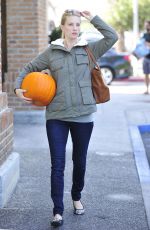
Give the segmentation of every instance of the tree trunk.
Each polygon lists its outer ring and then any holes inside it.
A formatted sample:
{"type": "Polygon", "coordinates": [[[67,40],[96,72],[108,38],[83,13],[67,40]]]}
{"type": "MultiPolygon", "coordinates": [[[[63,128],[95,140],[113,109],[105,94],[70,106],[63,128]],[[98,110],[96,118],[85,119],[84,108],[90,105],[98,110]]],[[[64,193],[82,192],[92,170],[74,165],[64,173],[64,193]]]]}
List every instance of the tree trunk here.
{"type": "Polygon", "coordinates": [[[122,52],[126,51],[125,44],[124,38],[125,39],[124,35],[124,31],[120,31],[119,34],[119,39],[117,43],[116,48],[118,52],[122,52]]]}

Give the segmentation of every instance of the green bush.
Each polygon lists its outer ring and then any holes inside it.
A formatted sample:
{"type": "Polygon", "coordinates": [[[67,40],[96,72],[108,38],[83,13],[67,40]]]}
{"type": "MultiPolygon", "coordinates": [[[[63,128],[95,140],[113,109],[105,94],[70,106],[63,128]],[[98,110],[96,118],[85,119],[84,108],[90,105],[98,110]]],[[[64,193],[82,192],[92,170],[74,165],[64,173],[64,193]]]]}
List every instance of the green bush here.
{"type": "Polygon", "coordinates": [[[53,40],[54,41],[59,38],[61,38],[61,36],[62,32],[60,27],[56,27],[52,32],[50,36],[50,44],[53,40]]]}

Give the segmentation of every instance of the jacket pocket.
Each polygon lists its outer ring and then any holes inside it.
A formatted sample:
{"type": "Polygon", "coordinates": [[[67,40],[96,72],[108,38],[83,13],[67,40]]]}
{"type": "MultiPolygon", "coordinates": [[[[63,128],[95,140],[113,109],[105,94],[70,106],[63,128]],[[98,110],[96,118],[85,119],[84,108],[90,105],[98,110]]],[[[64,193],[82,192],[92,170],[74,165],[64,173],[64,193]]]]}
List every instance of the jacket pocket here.
{"type": "Polygon", "coordinates": [[[48,110],[51,111],[58,111],[65,110],[66,108],[65,95],[64,91],[59,91],[61,92],[57,92],[56,95],[50,104],[49,103],[48,110]]]}
{"type": "Polygon", "coordinates": [[[84,64],[88,65],[89,63],[89,61],[87,55],[83,54],[76,54],[76,60],[78,65],[83,64],[84,64]]]}
{"type": "Polygon", "coordinates": [[[96,104],[95,100],[93,96],[91,85],[91,83],[84,81],[80,81],[79,84],[81,91],[82,98],[83,102],[83,104],[96,104]]]}

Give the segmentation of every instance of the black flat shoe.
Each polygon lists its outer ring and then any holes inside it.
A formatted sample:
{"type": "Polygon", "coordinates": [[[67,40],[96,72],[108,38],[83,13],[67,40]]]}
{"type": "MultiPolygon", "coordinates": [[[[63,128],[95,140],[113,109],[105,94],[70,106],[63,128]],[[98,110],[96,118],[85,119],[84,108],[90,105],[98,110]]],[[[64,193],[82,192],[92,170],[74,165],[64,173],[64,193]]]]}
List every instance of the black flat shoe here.
{"type": "Polygon", "coordinates": [[[57,213],[54,217],[54,218],[51,222],[51,226],[56,227],[62,226],[63,224],[63,219],[62,219],[58,217],[56,217],[57,213]]]}
{"type": "MultiPolygon", "coordinates": [[[[80,209],[78,209],[75,207],[74,200],[73,202],[74,210],[74,214],[78,215],[82,215],[86,212],[85,211],[84,207],[80,209]]],[[[81,202],[80,200],[80,202],[83,207],[83,204],[81,202]]]]}

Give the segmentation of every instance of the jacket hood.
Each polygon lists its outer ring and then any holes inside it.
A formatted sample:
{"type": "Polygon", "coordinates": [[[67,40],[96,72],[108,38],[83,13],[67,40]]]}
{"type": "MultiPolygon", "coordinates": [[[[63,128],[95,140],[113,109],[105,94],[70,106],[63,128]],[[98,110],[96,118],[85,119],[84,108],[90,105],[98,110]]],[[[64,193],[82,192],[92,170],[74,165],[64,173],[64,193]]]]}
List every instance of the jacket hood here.
{"type": "MultiPolygon", "coordinates": [[[[77,46],[86,46],[88,44],[86,40],[80,37],[79,37],[76,44],[75,43],[74,47],[77,46]]],[[[56,45],[64,47],[64,39],[60,38],[61,39],[58,39],[54,41],[51,42],[52,45],[56,45]]]]}

